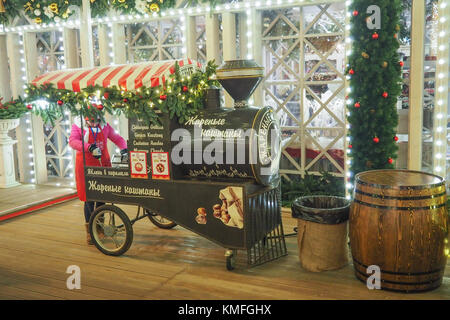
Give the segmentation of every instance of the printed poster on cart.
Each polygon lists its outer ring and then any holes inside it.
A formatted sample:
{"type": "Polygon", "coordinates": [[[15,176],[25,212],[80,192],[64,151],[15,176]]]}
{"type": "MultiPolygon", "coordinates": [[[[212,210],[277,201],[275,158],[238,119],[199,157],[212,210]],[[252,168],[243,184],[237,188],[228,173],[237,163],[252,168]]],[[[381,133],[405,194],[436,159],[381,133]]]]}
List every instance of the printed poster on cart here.
{"type": "Polygon", "coordinates": [[[130,160],[131,178],[139,178],[146,179],[148,178],[147,169],[147,153],[142,151],[130,151],[130,160]]]}
{"type": "Polygon", "coordinates": [[[167,152],[151,152],[152,174],[152,179],[159,179],[168,180],[170,179],[169,166],[169,153],[167,152]]]}

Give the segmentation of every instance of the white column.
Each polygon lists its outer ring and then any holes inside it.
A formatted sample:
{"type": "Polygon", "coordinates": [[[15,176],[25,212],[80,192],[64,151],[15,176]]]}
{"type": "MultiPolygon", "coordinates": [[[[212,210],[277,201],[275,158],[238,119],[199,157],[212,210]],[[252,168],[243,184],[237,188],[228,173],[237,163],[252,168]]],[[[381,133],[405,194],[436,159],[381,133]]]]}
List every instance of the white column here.
{"type": "MultiPolygon", "coordinates": [[[[248,53],[252,55],[252,59],[261,66],[264,66],[263,60],[262,49],[262,31],[263,33],[262,24],[262,16],[261,11],[256,10],[256,8],[251,8],[249,20],[245,21],[249,27],[247,32],[251,32],[250,34],[252,41],[252,49],[249,48],[248,53]]],[[[264,89],[264,85],[265,84],[261,83],[254,92],[253,96],[254,104],[257,106],[262,106],[264,102],[263,95],[264,89]]]]}
{"type": "MultiPolygon", "coordinates": [[[[125,37],[126,37],[125,32],[125,25],[121,24],[114,23],[112,26],[113,38],[113,48],[114,56],[113,60],[115,64],[127,64],[126,54],[125,37]]],[[[128,120],[123,114],[119,116],[119,133],[126,141],[128,138],[128,120]]]]}
{"type": "Polygon", "coordinates": [[[424,69],[424,50],[425,16],[425,5],[424,1],[413,1],[412,3],[411,54],[410,86],[409,105],[409,130],[408,153],[408,169],[413,170],[421,170],[422,162],[422,139],[423,117],[423,95],[424,83],[423,79],[424,69]]]}
{"type": "MultiPolygon", "coordinates": [[[[226,12],[222,14],[223,31],[222,29],[223,57],[224,61],[231,60],[236,60],[236,24],[235,13],[226,12]]],[[[234,101],[228,93],[225,93],[225,107],[234,107],[234,101]]]]}
{"type": "MultiPolygon", "coordinates": [[[[33,114],[31,117],[32,134],[33,144],[34,160],[35,178],[37,184],[42,184],[47,182],[48,180],[47,168],[45,150],[45,141],[42,118],[33,114]]],[[[36,41],[37,43],[36,33],[24,33],[25,56],[28,79],[30,81],[37,77],[40,72],[37,64],[38,58],[36,41]]],[[[29,163],[30,158],[26,159],[29,163]]],[[[27,149],[26,156],[29,152],[27,149]]]]}
{"type": "Polygon", "coordinates": [[[78,50],[77,45],[77,30],[75,29],[64,28],[63,32],[64,46],[64,55],[66,68],[79,68],[78,50]]]}
{"type": "Polygon", "coordinates": [[[187,58],[190,58],[196,60],[197,58],[197,49],[196,40],[197,36],[196,29],[196,21],[195,16],[186,16],[185,19],[185,26],[186,48],[186,54],[187,58]]]}
{"type": "MultiPolygon", "coordinates": [[[[99,24],[98,29],[99,52],[100,60],[100,65],[105,66],[109,65],[113,62],[112,58],[110,54],[113,47],[113,43],[111,43],[112,38],[107,34],[113,30],[109,31],[107,25],[103,24],[99,24]]],[[[114,124],[116,120],[116,117],[106,113],[105,116],[106,121],[115,129],[118,127],[114,124]]],[[[115,144],[108,140],[108,149],[111,155],[115,153],[115,144]]]]}
{"type": "Polygon", "coordinates": [[[16,181],[13,146],[17,141],[12,139],[8,134],[9,131],[15,128],[19,125],[20,121],[19,119],[0,119],[0,188],[7,188],[16,186],[21,184],[16,181]]]}
{"type": "Polygon", "coordinates": [[[110,55],[110,50],[113,50],[110,46],[110,39],[108,35],[108,28],[105,24],[100,24],[98,27],[99,52],[100,58],[100,65],[103,66],[109,65],[112,63],[112,59],[110,55]]]}
{"type": "Polygon", "coordinates": [[[219,37],[219,22],[217,14],[212,15],[208,13],[205,17],[206,39],[206,49],[207,61],[214,60],[216,64],[220,65],[222,61],[220,56],[219,37]]]}
{"type": "Polygon", "coordinates": [[[8,63],[7,50],[7,46],[6,35],[0,35],[0,98],[3,97],[3,102],[9,101],[11,97],[10,79],[8,63]]]}
{"type": "Polygon", "coordinates": [[[83,3],[81,15],[80,38],[80,42],[82,62],[82,66],[86,68],[90,68],[94,66],[93,48],[92,29],[91,19],[90,0],[83,0],[82,5],[83,3]]]}

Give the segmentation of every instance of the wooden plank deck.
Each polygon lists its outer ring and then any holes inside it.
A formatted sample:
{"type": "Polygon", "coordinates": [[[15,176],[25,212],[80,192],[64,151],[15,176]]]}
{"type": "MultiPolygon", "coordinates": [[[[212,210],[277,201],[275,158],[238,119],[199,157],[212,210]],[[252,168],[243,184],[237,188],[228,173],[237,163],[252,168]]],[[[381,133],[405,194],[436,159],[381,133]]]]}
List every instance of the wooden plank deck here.
{"type": "MultiPolygon", "coordinates": [[[[231,273],[225,269],[224,249],[197,235],[180,227],[169,230],[159,229],[147,220],[138,221],[134,226],[134,243],[124,257],[112,257],[104,255],[93,246],[86,246],[82,202],[74,200],[32,214],[12,219],[0,224],[0,299],[228,299],[280,299],[284,300],[299,299],[450,299],[450,268],[447,269],[443,284],[439,289],[427,293],[405,294],[376,290],[369,291],[365,285],[356,279],[351,264],[340,270],[321,273],[312,273],[302,270],[298,261],[296,237],[287,237],[288,256],[257,267],[246,268],[246,252],[239,252],[237,269],[231,273]],[[81,290],[68,290],[66,286],[68,265],[78,265],[81,269],[81,290]]],[[[284,229],[286,234],[291,233],[297,222],[287,214],[283,214],[284,229]]],[[[131,217],[136,213],[134,207],[122,206],[131,217]]]]}
{"type": "Polygon", "coordinates": [[[4,189],[0,189],[0,217],[8,215],[12,213],[27,209],[55,199],[74,194],[76,194],[76,189],[65,187],[59,187],[48,185],[23,184],[15,187],[4,189]]]}

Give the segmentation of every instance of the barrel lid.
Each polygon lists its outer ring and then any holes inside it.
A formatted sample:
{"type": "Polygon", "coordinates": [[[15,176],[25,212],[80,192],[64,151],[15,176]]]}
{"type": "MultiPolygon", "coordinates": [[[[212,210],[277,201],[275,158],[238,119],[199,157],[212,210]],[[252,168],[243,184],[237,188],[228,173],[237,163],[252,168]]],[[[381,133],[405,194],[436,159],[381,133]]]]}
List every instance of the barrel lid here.
{"type": "Polygon", "coordinates": [[[436,175],[424,172],[407,170],[397,170],[388,169],[384,170],[374,170],[362,172],[356,175],[356,183],[363,184],[380,188],[401,189],[416,189],[431,188],[441,186],[445,184],[445,180],[441,177],[436,175]]]}

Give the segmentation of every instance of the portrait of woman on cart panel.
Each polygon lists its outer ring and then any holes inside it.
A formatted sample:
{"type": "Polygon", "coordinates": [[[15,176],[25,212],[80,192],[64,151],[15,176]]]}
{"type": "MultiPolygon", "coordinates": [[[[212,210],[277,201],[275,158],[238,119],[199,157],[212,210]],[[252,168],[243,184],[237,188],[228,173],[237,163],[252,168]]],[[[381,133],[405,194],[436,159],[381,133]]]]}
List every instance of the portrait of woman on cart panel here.
{"type": "Polygon", "coordinates": [[[110,156],[107,147],[108,138],[121,149],[121,155],[127,154],[127,142],[118,134],[114,130],[108,123],[104,123],[99,119],[90,119],[86,117],[83,127],[83,134],[81,128],[81,117],[76,117],[72,126],[69,142],[70,147],[76,150],[75,175],[78,196],[80,200],[85,202],[84,207],[85,224],[87,233],[87,240],[88,244],[93,244],[88,229],[88,225],[91,214],[96,206],[104,205],[103,203],[86,201],[85,179],[83,161],[83,148],[82,137],[84,140],[84,150],[86,162],[86,166],[107,167],[111,167],[110,156]]]}

